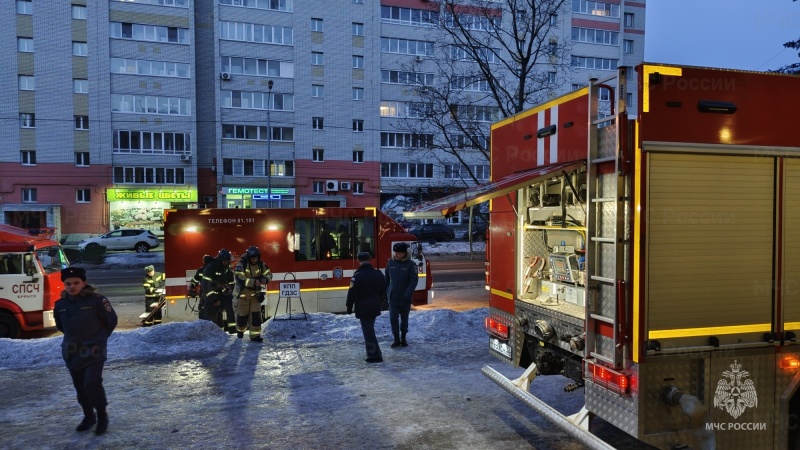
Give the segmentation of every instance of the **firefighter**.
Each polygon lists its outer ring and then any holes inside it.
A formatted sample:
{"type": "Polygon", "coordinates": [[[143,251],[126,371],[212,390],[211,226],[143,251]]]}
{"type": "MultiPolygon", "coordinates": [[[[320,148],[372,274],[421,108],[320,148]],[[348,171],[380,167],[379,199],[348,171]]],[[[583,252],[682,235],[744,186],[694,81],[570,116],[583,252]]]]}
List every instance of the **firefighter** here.
{"type": "Polygon", "coordinates": [[[105,433],[108,427],[107,400],[102,381],[102,374],[107,355],[107,340],[117,325],[118,319],[116,314],[107,298],[97,293],[94,287],[86,283],[86,272],[84,268],[69,267],[61,270],[61,279],[64,283],[65,289],[54,307],[54,317],[57,329],[63,333],[62,347],[62,355],[71,376],[77,395],[77,399],[83,410],[84,418],[76,428],[78,432],[88,431],[96,423],[95,434],[100,435],[105,433]]]}
{"type": "Polygon", "coordinates": [[[234,290],[234,295],[237,299],[236,312],[236,325],[237,337],[241,339],[249,328],[249,340],[256,342],[263,342],[263,338],[260,336],[262,319],[261,312],[261,305],[265,299],[265,294],[261,288],[266,286],[272,278],[272,274],[268,266],[262,261],[259,249],[255,246],[250,246],[238,263],[235,269],[236,282],[237,286],[234,290]]]}
{"type": "Polygon", "coordinates": [[[143,286],[145,294],[145,313],[151,313],[155,308],[159,309],[153,314],[152,318],[144,322],[144,326],[149,326],[162,323],[162,312],[160,307],[156,306],[150,306],[154,303],[158,304],[162,293],[158,291],[163,287],[165,279],[165,273],[156,273],[153,265],[149,265],[145,267],[145,276],[143,280],[143,286]]]}
{"type": "Polygon", "coordinates": [[[207,254],[204,255],[202,260],[203,262],[202,266],[198,268],[195,274],[190,281],[189,293],[189,297],[196,298],[198,299],[198,319],[205,319],[204,312],[204,297],[201,284],[203,275],[203,269],[215,259],[211,256],[207,254]]]}
{"type": "Polygon", "coordinates": [[[383,300],[386,294],[386,288],[384,276],[380,270],[374,268],[369,261],[371,256],[369,252],[360,252],[357,256],[360,265],[352,277],[347,295],[346,305],[348,315],[355,311],[355,315],[360,321],[365,342],[367,363],[378,363],[383,362],[382,355],[376,335],[374,325],[376,318],[380,313],[383,300]]]}
{"type": "Polygon", "coordinates": [[[387,287],[387,295],[389,306],[389,312],[391,328],[394,340],[390,347],[395,348],[399,346],[406,347],[407,343],[406,337],[408,329],[408,318],[412,303],[412,296],[418,282],[418,270],[416,264],[409,257],[409,244],[401,242],[393,245],[393,257],[388,260],[385,270],[385,279],[387,287]]]}
{"type": "Polygon", "coordinates": [[[219,315],[220,317],[223,309],[226,313],[227,317],[227,322],[218,323],[222,329],[230,333],[234,333],[236,329],[236,325],[234,317],[232,301],[233,296],[231,292],[234,284],[234,274],[230,267],[232,256],[228,249],[222,248],[215,259],[203,268],[203,276],[201,284],[202,290],[205,294],[204,315],[206,320],[215,321],[219,315]]]}

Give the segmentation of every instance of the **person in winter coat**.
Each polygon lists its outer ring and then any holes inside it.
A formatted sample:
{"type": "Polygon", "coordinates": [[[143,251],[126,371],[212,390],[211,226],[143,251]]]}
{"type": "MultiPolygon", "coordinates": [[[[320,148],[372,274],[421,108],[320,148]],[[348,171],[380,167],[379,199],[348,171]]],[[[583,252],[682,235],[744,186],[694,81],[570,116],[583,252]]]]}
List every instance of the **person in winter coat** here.
{"type": "Polygon", "coordinates": [[[222,310],[224,310],[227,316],[227,322],[222,322],[220,325],[222,329],[230,333],[234,333],[236,329],[232,300],[233,299],[232,290],[235,282],[234,274],[230,267],[232,256],[228,250],[223,248],[218,253],[217,257],[204,268],[203,273],[202,289],[205,294],[205,300],[204,307],[206,320],[215,321],[222,310]]]}
{"type": "Polygon", "coordinates": [[[203,262],[202,266],[198,268],[195,274],[190,281],[190,285],[188,295],[191,297],[198,299],[198,319],[202,320],[205,319],[204,300],[204,293],[201,284],[203,276],[203,269],[215,259],[211,256],[207,254],[203,256],[203,262]]]}
{"type": "Polygon", "coordinates": [[[391,328],[394,340],[390,347],[408,346],[406,338],[408,329],[408,318],[412,303],[412,296],[418,282],[418,270],[416,264],[409,258],[408,243],[401,242],[393,245],[394,256],[387,262],[385,273],[385,279],[387,287],[387,295],[389,306],[389,312],[391,328]]]}
{"type": "Polygon", "coordinates": [[[76,428],[78,432],[88,431],[96,424],[95,434],[100,435],[107,431],[109,421],[106,409],[107,400],[102,381],[102,374],[107,355],[107,341],[117,324],[118,318],[108,299],[96,292],[95,288],[86,283],[86,272],[84,268],[69,267],[61,270],[61,279],[65,285],[65,289],[54,306],[54,316],[57,329],[63,333],[62,347],[62,355],[71,376],[77,395],[77,399],[83,410],[84,418],[76,428]]]}
{"type": "Polygon", "coordinates": [[[386,286],[384,276],[380,270],[374,268],[369,261],[371,255],[367,252],[360,252],[357,256],[360,265],[352,277],[347,295],[346,305],[348,315],[355,311],[355,316],[360,320],[366,348],[366,363],[377,363],[384,362],[374,328],[376,317],[380,315],[381,307],[386,294],[386,286]]]}
{"type": "Polygon", "coordinates": [[[250,246],[238,263],[234,271],[237,285],[234,289],[234,295],[237,299],[236,310],[236,325],[237,337],[241,339],[249,328],[249,340],[255,342],[263,342],[263,338],[260,336],[262,320],[261,313],[261,304],[265,299],[265,295],[262,290],[272,278],[272,274],[269,268],[261,259],[260,250],[255,246],[250,246]]]}
{"type": "MultiPolygon", "coordinates": [[[[145,296],[145,312],[150,313],[156,308],[153,304],[158,304],[162,293],[158,291],[164,286],[165,278],[165,273],[156,273],[153,265],[149,265],[145,267],[145,276],[143,280],[143,285],[145,296]]],[[[146,326],[162,323],[162,308],[158,308],[153,315],[151,319],[142,323],[146,326]]]]}

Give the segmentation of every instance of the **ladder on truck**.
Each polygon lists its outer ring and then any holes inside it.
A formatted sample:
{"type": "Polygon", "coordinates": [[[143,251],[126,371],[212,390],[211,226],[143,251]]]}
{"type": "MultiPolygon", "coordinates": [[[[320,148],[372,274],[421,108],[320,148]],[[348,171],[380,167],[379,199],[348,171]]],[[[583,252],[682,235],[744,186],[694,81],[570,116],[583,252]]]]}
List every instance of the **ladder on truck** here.
{"type": "Polygon", "coordinates": [[[627,68],[620,68],[617,74],[604,80],[593,79],[589,89],[589,113],[590,125],[587,162],[587,237],[586,260],[587,292],[586,327],[586,359],[600,361],[615,369],[623,368],[628,323],[626,306],[627,286],[627,270],[625,256],[629,250],[630,234],[627,217],[631,212],[631,189],[627,153],[622,150],[627,142],[626,100],[627,68]],[[609,89],[608,101],[601,100],[601,89],[609,89]],[[606,333],[601,334],[599,330],[613,328],[613,337],[609,338],[606,333]]]}

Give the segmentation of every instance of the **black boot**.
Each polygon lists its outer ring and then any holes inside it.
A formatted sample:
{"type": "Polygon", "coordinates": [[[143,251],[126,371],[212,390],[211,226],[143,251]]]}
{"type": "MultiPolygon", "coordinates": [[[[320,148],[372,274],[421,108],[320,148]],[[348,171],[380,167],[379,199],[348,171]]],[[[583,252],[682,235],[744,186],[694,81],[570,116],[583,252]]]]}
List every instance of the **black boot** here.
{"type": "Polygon", "coordinates": [[[401,336],[401,338],[400,345],[403,347],[407,347],[408,345],[407,341],[406,340],[406,336],[404,332],[401,336]]]}
{"type": "Polygon", "coordinates": [[[105,408],[98,408],[97,415],[97,425],[95,430],[95,434],[100,435],[104,434],[108,430],[109,419],[107,414],[105,408]]]}
{"type": "Polygon", "coordinates": [[[393,343],[391,345],[392,348],[395,348],[400,346],[401,344],[401,342],[397,335],[396,336],[395,334],[393,343]]]}
{"type": "Polygon", "coordinates": [[[76,431],[81,432],[89,430],[91,427],[97,423],[96,417],[92,408],[88,407],[83,407],[84,417],[80,424],[76,427],[76,431]]]}

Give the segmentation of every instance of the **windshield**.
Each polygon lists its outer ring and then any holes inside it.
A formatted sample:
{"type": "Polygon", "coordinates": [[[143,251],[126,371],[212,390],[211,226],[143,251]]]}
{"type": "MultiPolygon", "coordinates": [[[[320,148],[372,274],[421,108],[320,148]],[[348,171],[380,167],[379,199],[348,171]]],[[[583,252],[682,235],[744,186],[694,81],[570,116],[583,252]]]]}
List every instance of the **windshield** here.
{"type": "Polygon", "coordinates": [[[40,263],[45,274],[48,274],[61,271],[63,269],[69,266],[69,262],[62,250],[60,246],[51,246],[49,247],[45,247],[35,250],[36,256],[40,263]]]}

